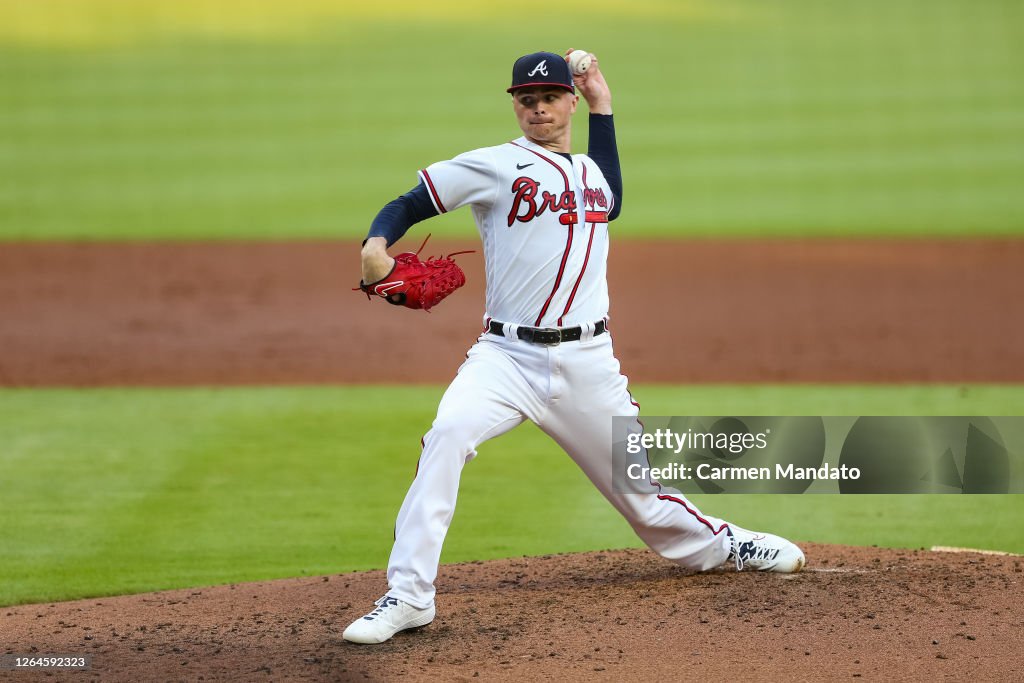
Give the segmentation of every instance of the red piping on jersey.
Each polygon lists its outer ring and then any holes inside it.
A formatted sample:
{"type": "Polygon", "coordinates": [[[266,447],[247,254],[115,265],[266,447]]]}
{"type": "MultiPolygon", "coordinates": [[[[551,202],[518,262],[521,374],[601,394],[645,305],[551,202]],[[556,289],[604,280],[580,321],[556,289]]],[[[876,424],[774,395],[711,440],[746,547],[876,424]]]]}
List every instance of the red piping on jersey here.
{"type": "Polygon", "coordinates": [[[422,169],[421,172],[424,178],[427,182],[427,185],[437,207],[442,214],[447,212],[447,210],[444,206],[426,169],[422,169]]]}
{"type": "MultiPolygon", "coordinates": [[[[571,248],[572,242],[572,225],[567,225],[567,238],[566,247],[562,258],[557,276],[552,290],[544,304],[534,324],[535,327],[540,325],[543,318],[546,313],[551,302],[560,285],[571,248]]],[[[565,184],[565,192],[571,192],[569,180],[565,172],[558,163],[544,155],[534,150],[524,147],[513,141],[508,144],[510,144],[511,144],[534,154],[542,159],[557,169],[562,176],[565,184]]]]}
{"type": "Polygon", "coordinates": [[[595,231],[595,225],[591,224],[590,232],[585,257],[581,271],[572,289],[568,300],[562,313],[557,322],[557,326],[562,326],[564,316],[568,313],[578,288],[580,284],[588,264],[592,244],[595,231]]]}
{"type": "MultiPolygon", "coordinates": [[[[689,506],[685,500],[671,495],[659,493],[656,497],[658,500],[675,502],[680,505],[690,514],[709,529],[716,536],[728,528],[728,524],[724,523],[716,530],[712,524],[689,506]]],[[[627,390],[627,394],[632,405],[636,407],[639,413],[640,408],[639,404],[627,390]]],[[[657,481],[652,479],[648,482],[657,487],[660,492],[663,486],[657,481]]],[[[645,457],[647,458],[648,466],[650,466],[649,453],[645,448],[645,457]]],[[[636,419],[641,428],[645,429],[643,424],[638,415],[636,419]]]]}
{"type": "MultiPolygon", "coordinates": [[[[689,507],[685,501],[679,498],[665,494],[660,494],[655,497],[660,500],[665,500],[674,502],[682,506],[685,510],[708,528],[716,536],[724,530],[728,529],[728,524],[724,523],[717,529],[706,519],[699,515],[696,511],[689,507]]],[[[660,490],[660,483],[658,485],[660,490]]]]}
{"type": "MultiPolygon", "coordinates": [[[[584,261],[578,277],[575,282],[563,311],[556,324],[560,327],[562,326],[564,317],[569,311],[574,298],[585,272],[589,259],[596,226],[592,223],[590,228],[590,232],[584,261]]],[[[585,190],[588,189],[586,175],[586,164],[583,164],[582,178],[585,190]]]]}
{"type": "Polygon", "coordinates": [[[534,154],[553,166],[557,169],[562,176],[565,183],[565,191],[570,191],[570,184],[567,175],[558,163],[544,155],[536,151],[523,146],[513,141],[508,144],[511,144],[534,154]]]}
{"type": "Polygon", "coordinates": [[[567,240],[566,245],[555,282],[551,292],[544,304],[534,324],[534,327],[539,327],[543,318],[547,311],[553,297],[560,285],[571,248],[573,236],[573,230],[571,226],[567,228],[567,240]]]}

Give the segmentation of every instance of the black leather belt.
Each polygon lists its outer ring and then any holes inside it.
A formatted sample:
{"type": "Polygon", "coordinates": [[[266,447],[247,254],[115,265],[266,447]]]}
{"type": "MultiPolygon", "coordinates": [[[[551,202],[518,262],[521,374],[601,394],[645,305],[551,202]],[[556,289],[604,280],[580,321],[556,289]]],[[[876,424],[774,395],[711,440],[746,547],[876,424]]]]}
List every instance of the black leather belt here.
{"type": "MultiPolygon", "coordinates": [[[[529,343],[548,345],[557,345],[563,342],[578,341],[582,336],[583,330],[580,326],[569,328],[536,328],[519,326],[517,330],[518,338],[529,343]]],[[[500,336],[504,336],[505,323],[491,320],[487,332],[500,336]]],[[[604,320],[596,322],[594,329],[594,337],[602,334],[607,330],[604,320]]]]}

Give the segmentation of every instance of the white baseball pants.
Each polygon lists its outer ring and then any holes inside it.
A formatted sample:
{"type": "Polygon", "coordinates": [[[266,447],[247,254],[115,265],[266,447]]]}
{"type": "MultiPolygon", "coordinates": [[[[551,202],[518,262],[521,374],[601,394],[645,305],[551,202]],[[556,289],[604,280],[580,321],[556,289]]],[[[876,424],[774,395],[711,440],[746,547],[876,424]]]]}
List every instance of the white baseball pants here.
{"type": "Polygon", "coordinates": [[[433,426],[425,436],[416,476],[399,511],[387,575],[390,588],[387,594],[422,609],[434,603],[434,585],[443,543],[454,513],[462,468],[475,456],[479,445],[510,430],[529,418],[561,446],[648,546],[664,557],[690,569],[706,570],[724,563],[730,550],[724,521],[702,515],[684,496],[648,483],[641,484],[642,493],[621,493],[613,490],[612,416],[638,416],[639,408],[631,399],[608,333],[594,337],[591,329],[581,340],[548,347],[519,340],[511,328],[506,337],[484,333],[473,347],[441,400],[433,426]]]}

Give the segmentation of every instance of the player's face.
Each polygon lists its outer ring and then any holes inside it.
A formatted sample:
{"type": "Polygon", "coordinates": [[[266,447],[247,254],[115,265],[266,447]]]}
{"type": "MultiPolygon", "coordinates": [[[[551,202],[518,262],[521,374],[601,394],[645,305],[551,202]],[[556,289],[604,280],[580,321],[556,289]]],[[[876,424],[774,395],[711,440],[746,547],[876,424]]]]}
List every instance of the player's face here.
{"type": "Polygon", "coordinates": [[[514,110],[520,127],[527,138],[537,142],[556,142],[564,136],[571,125],[571,115],[575,113],[578,97],[564,88],[537,88],[531,87],[518,90],[513,93],[514,110]]]}

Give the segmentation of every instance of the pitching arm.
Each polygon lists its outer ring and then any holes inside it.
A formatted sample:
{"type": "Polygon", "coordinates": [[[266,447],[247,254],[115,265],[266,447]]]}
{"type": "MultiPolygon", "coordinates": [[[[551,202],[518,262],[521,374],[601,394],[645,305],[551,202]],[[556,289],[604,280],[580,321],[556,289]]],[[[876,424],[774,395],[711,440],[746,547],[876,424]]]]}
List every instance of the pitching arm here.
{"type": "MultiPolygon", "coordinates": [[[[613,220],[620,214],[623,192],[622,179],[616,142],[612,105],[612,94],[600,66],[598,58],[591,53],[592,62],[586,72],[573,76],[574,83],[587,103],[590,112],[589,121],[589,137],[588,156],[598,165],[610,186],[614,199],[612,209],[609,213],[609,220],[613,220]]],[[[566,60],[573,50],[571,48],[566,51],[566,60]]]]}
{"type": "Polygon", "coordinates": [[[617,218],[621,211],[623,188],[615,135],[613,115],[609,114],[605,115],[591,113],[590,118],[588,155],[600,168],[612,191],[614,199],[613,207],[608,216],[609,220],[617,218]]]}

